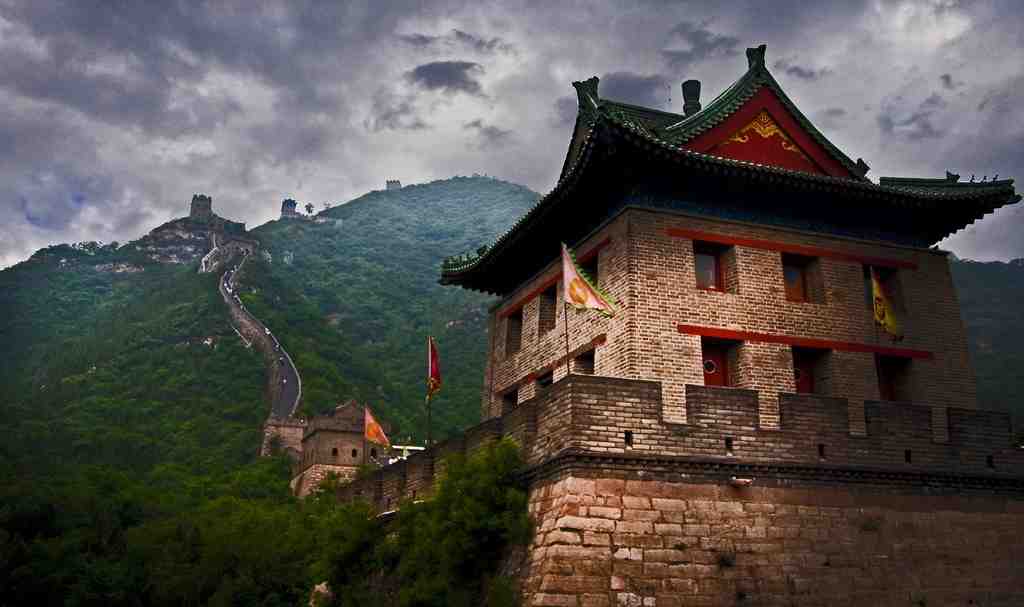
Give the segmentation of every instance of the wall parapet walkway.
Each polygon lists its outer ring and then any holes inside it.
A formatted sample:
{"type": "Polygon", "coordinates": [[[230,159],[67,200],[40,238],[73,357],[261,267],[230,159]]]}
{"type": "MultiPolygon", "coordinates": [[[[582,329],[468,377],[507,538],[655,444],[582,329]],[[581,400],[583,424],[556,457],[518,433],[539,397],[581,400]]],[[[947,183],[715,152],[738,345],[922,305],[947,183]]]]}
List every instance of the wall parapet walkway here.
{"type": "Polygon", "coordinates": [[[1000,412],[953,408],[937,409],[909,403],[872,401],[865,404],[862,421],[844,399],[798,394],[780,394],[780,424],[762,428],[756,391],[687,385],[687,398],[691,411],[688,424],[665,422],[659,382],[579,375],[562,379],[504,415],[479,424],[428,449],[339,488],[339,499],[366,499],[382,511],[393,510],[401,500],[426,498],[444,469],[444,459],[454,453],[469,453],[492,440],[507,436],[520,444],[529,476],[542,476],[566,464],[614,468],[629,463],[629,467],[721,479],[740,474],[790,482],[894,484],[941,492],[966,489],[1024,493],[1024,450],[1014,444],[1009,415],[1000,412]]]}

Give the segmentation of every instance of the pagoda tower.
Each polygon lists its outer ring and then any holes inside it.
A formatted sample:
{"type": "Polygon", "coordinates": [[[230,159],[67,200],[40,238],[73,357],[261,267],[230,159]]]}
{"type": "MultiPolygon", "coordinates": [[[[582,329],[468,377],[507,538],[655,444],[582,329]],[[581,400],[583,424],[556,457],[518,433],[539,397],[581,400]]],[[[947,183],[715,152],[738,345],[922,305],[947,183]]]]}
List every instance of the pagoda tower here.
{"type": "Polygon", "coordinates": [[[868,164],[837,149],[792,101],[767,68],[764,45],[746,50],[747,71],[709,103],[701,104],[699,82],[684,82],[681,114],[603,99],[597,77],[575,83],[579,111],[557,186],[493,244],[443,262],[440,283],[499,296],[490,317],[481,424],[466,436],[510,435],[523,446],[537,531],[522,581],[524,604],[535,605],[810,605],[1024,604],[1024,450],[1015,445],[1008,415],[980,408],[947,254],[932,245],[1002,206],[1020,202],[1011,179],[966,184],[953,174],[934,179],[867,176],[868,164]],[[576,251],[579,265],[618,305],[612,318],[564,306],[560,259],[561,242],[576,251]]]}

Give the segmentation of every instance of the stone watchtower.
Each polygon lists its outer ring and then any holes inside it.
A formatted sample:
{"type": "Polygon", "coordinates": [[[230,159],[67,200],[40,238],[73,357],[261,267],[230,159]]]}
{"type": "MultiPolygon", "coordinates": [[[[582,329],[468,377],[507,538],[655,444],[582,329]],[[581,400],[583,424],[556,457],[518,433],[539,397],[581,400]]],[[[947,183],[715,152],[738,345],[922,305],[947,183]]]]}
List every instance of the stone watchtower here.
{"type": "Polygon", "coordinates": [[[189,217],[196,220],[207,221],[213,218],[212,203],[212,197],[201,194],[195,194],[191,200],[189,217]]]}
{"type": "Polygon", "coordinates": [[[401,182],[398,180],[386,180],[386,190],[390,191],[391,190],[397,190],[402,188],[401,182]]]}
{"type": "Polygon", "coordinates": [[[352,481],[361,465],[377,465],[385,459],[385,449],[365,439],[365,417],[364,407],[353,401],[338,406],[330,413],[310,419],[303,430],[299,460],[294,463],[291,484],[293,492],[300,497],[308,495],[330,474],[337,474],[342,481],[352,481]]]}
{"type": "Polygon", "coordinates": [[[930,246],[1003,205],[1019,202],[1012,180],[964,184],[956,177],[867,179],[867,165],[844,154],[817,129],[768,72],[764,46],[747,50],[748,70],[723,93],[702,108],[696,81],[685,82],[681,113],[644,108],[600,97],[598,78],[575,83],[579,114],[557,186],[493,245],[444,262],[440,282],[501,297],[491,314],[480,432],[516,437],[530,467],[531,512],[538,528],[522,587],[528,605],[831,604],[1024,604],[1024,451],[1014,446],[1008,415],[978,408],[974,378],[946,254],[930,246]],[[565,307],[559,254],[562,241],[576,250],[581,267],[618,303],[612,318],[565,307]]]}
{"type": "Polygon", "coordinates": [[[280,215],[281,219],[302,217],[296,210],[297,202],[293,199],[284,199],[281,204],[281,213],[280,215]]]}

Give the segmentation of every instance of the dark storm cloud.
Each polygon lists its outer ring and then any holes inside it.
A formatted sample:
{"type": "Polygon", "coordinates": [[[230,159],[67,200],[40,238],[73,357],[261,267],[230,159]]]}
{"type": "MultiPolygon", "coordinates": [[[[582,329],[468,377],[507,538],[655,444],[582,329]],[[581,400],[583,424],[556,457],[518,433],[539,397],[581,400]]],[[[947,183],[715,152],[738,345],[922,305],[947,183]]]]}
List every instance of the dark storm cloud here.
{"type": "Polygon", "coordinates": [[[877,117],[877,123],[884,135],[916,142],[927,139],[937,139],[945,136],[947,131],[936,126],[936,113],[947,106],[945,100],[937,94],[933,93],[919,104],[916,108],[908,112],[902,110],[892,103],[883,104],[882,111],[877,117]]]}
{"type": "Polygon", "coordinates": [[[788,60],[783,59],[775,62],[773,66],[776,70],[780,70],[788,75],[808,81],[816,81],[832,72],[826,68],[815,69],[795,64],[788,60]]]}
{"type": "Polygon", "coordinates": [[[451,94],[458,92],[462,92],[473,95],[482,95],[482,88],[476,76],[483,73],[483,68],[479,63],[464,61],[439,61],[420,65],[407,73],[408,80],[426,89],[439,91],[451,94]]]}
{"type": "Polygon", "coordinates": [[[422,49],[432,48],[439,49],[458,47],[475,51],[479,53],[509,52],[513,50],[512,45],[499,37],[486,38],[454,28],[450,33],[443,35],[428,35],[417,33],[398,36],[401,40],[415,47],[422,49]]]}
{"type": "MultiPolygon", "coordinates": [[[[686,77],[701,76],[708,101],[746,69],[742,49],[764,42],[782,85],[844,148],[853,142],[879,173],[942,174],[943,169],[1024,177],[1020,73],[1021,15],[1016,3],[908,3],[878,2],[773,3],[769,11],[749,0],[743,7],[645,1],[631,5],[600,0],[585,5],[517,0],[485,4],[451,0],[353,0],[342,2],[88,3],[73,1],[0,0],[0,214],[0,267],[28,256],[34,248],[58,241],[130,239],[185,210],[194,191],[212,193],[218,213],[255,225],[275,215],[286,192],[313,200],[352,198],[393,176],[412,182],[480,171],[509,178],[544,192],[556,181],[577,109],[569,81],[602,73],[601,96],[662,108],[686,77]],[[864,116],[876,115],[877,130],[864,129],[864,116]],[[894,69],[894,56],[913,70],[894,69]],[[960,80],[970,68],[970,87],[960,80]]],[[[980,221],[973,252],[1024,255],[1008,228],[991,238],[980,221]]],[[[1005,217],[1019,229],[1021,213],[1005,217]]]]}
{"type": "Polygon", "coordinates": [[[601,77],[599,85],[599,95],[603,98],[651,107],[666,107],[671,94],[671,83],[664,77],[660,75],[647,75],[628,72],[614,72],[601,77]]]}
{"type": "Polygon", "coordinates": [[[74,167],[66,165],[41,166],[38,171],[23,177],[18,185],[19,195],[17,199],[17,207],[27,222],[37,228],[48,230],[60,230],[66,227],[80,215],[86,205],[101,206],[105,205],[113,195],[115,187],[110,176],[81,175],[77,173],[74,167]]]}
{"type": "Polygon", "coordinates": [[[364,124],[370,131],[377,132],[388,130],[409,130],[413,131],[426,129],[430,126],[418,115],[412,96],[400,97],[380,91],[375,97],[375,102],[371,112],[371,116],[364,124]]]}
{"type": "Polygon", "coordinates": [[[689,21],[684,21],[675,26],[670,32],[668,48],[663,48],[661,52],[672,68],[679,70],[687,68],[692,64],[699,61],[715,57],[725,57],[739,54],[740,40],[733,36],[717,33],[709,29],[710,21],[698,23],[689,21]],[[675,48],[681,43],[686,48],[675,48]]]}
{"type": "Polygon", "coordinates": [[[480,118],[463,124],[464,129],[475,131],[478,135],[480,143],[480,147],[486,148],[506,143],[514,133],[510,130],[502,129],[493,125],[486,124],[480,118]]]}

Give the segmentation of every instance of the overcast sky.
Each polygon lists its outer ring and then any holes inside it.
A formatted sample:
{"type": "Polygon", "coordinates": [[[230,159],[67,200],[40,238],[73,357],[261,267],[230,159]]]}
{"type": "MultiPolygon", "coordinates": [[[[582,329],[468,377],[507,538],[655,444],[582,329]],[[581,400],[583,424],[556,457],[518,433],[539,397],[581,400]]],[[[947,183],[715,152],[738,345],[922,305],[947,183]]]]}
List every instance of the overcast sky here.
{"type": "MultiPolygon", "coordinates": [[[[563,161],[576,108],[571,81],[600,75],[602,96],[681,112],[680,82],[690,77],[702,80],[705,103],[746,71],[745,47],[768,44],[768,65],[789,95],[832,141],[853,158],[862,157],[871,165],[870,175],[942,176],[947,169],[969,175],[1024,178],[1024,8],[1019,2],[919,1],[764,2],[716,3],[646,2],[289,2],[254,10],[262,2],[123,2],[0,0],[0,268],[16,263],[46,244],[86,240],[127,241],[174,217],[185,215],[193,192],[213,195],[215,212],[254,226],[277,216],[282,197],[316,204],[346,201],[395,178],[409,184],[478,171],[549,192],[563,161]]],[[[941,244],[961,256],[985,260],[1024,257],[1024,203],[989,216],[941,244]]]]}

